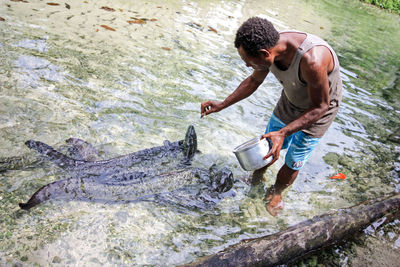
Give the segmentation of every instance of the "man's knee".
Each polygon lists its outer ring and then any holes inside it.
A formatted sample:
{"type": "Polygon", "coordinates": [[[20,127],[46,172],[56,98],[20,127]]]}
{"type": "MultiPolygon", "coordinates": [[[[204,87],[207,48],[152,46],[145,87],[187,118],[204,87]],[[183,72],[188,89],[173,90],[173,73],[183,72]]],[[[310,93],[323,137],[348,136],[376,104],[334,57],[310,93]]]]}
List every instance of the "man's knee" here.
{"type": "Polygon", "coordinates": [[[278,173],[278,177],[281,176],[289,177],[293,177],[294,175],[296,178],[299,172],[299,170],[296,170],[291,168],[286,164],[284,164],[281,168],[278,173]]]}
{"type": "Polygon", "coordinates": [[[293,170],[299,170],[303,167],[310,157],[312,152],[315,148],[319,142],[321,138],[314,138],[302,132],[297,132],[294,137],[291,145],[289,148],[285,158],[285,162],[288,167],[293,170]]]}

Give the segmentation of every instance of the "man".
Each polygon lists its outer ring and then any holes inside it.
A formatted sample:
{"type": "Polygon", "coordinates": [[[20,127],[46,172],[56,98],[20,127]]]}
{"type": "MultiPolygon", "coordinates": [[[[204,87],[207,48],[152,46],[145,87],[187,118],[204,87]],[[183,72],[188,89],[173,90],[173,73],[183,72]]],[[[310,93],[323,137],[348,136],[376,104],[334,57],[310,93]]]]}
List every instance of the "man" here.
{"type": "Polygon", "coordinates": [[[240,84],[237,89],[222,102],[214,101],[207,101],[201,104],[201,112],[202,116],[219,111],[251,95],[262,83],[270,71],[273,73],[283,86],[282,94],[275,108],[262,138],[268,138],[272,144],[272,148],[265,158],[272,156],[273,160],[266,167],[274,163],[279,157],[281,149],[288,149],[285,159],[285,163],[278,172],[276,181],[273,190],[268,190],[266,197],[268,212],[275,217],[279,210],[283,208],[282,193],[286,188],[294,182],[300,170],[323,135],[331,124],[338,111],[342,96],[342,85],[339,68],[339,61],[333,49],[319,37],[306,33],[294,31],[277,32],[273,25],[266,19],[254,17],[244,22],[238,30],[236,35],[235,44],[239,54],[248,67],[253,67],[253,73],[240,84]]]}

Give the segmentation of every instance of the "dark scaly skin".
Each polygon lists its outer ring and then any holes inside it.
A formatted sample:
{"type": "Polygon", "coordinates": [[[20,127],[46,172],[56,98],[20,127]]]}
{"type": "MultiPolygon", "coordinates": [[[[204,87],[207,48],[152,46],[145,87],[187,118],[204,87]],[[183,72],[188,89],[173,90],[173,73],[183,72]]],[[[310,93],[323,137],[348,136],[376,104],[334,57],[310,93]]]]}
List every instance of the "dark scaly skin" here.
{"type": "Polygon", "coordinates": [[[116,202],[121,201],[125,202],[138,200],[145,198],[172,191],[185,186],[203,184],[212,191],[217,192],[225,192],[231,189],[233,185],[233,174],[226,168],[215,172],[214,168],[209,170],[198,168],[186,168],[166,173],[155,174],[145,173],[127,173],[115,175],[110,177],[96,178],[92,177],[80,178],[71,178],[53,182],[41,188],[31,196],[28,202],[18,204],[21,208],[27,210],[49,199],[60,199],[79,200],[116,202]]]}
{"type": "Polygon", "coordinates": [[[181,162],[185,165],[189,165],[197,149],[197,137],[193,126],[189,126],[184,140],[173,142],[165,141],[163,146],[154,147],[142,150],[107,160],[93,161],[78,160],[69,157],[59,152],[50,146],[39,141],[30,140],[25,143],[28,147],[37,151],[47,157],[47,158],[58,166],[70,172],[75,172],[77,176],[83,176],[87,174],[95,174],[114,173],[124,170],[136,164],[154,160],[154,158],[177,158],[180,153],[184,152],[181,162]]]}
{"type": "MultiPolygon", "coordinates": [[[[233,174],[227,167],[218,171],[214,165],[208,170],[197,168],[188,167],[197,149],[197,137],[193,126],[189,126],[184,140],[172,143],[165,141],[163,146],[146,149],[123,156],[107,160],[97,161],[89,161],[73,159],[57,151],[50,146],[41,142],[31,140],[26,142],[26,145],[44,155],[60,167],[74,174],[72,178],[57,181],[44,186],[34,193],[27,203],[20,203],[21,209],[29,209],[48,199],[77,199],[107,201],[133,201],[141,198],[173,191],[188,185],[200,183],[204,184],[210,192],[221,193],[230,190],[233,185],[233,174]],[[154,166],[144,171],[129,172],[126,167],[145,161],[150,161],[154,157],[174,157],[183,152],[183,156],[178,167],[169,172],[157,170],[154,166]]],[[[82,144],[80,139],[78,144],[82,144]]]]}
{"type": "MultiPolygon", "coordinates": [[[[77,154],[78,158],[72,158],[59,152],[52,147],[39,141],[30,140],[25,143],[28,147],[44,155],[49,160],[53,162],[66,171],[77,172],[77,176],[81,175],[101,173],[107,171],[111,172],[125,169],[136,164],[145,163],[149,164],[156,159],[176,158],[182,155],[181,164],[186,165],[190,165],[192,159],[197,149],[197,137],[193,126],[189,126],[184,140],[173,142],[165,141],[163,146],[154,147],[142,150],[125,155],[106,160],[95,160],[95,156],[96,152],[93,146],[84,141],[77,138],[70,138],[65,141],[72,146],[71,151],[73,155],[77,154]]],[[[8,157],[0,158],[0,173],[5,171],[38,167],[45,159],[32,155],[29,154],[17,157],[8,157]]]]}
{"type": "Polygon", "coordinates": [[[167,146],[160,146],[142,150],[125,155],[106,160],[94,161],[77,160],[69,157],[55,150],[55,149],[48,145],[39,141],[30,140],[25,143],[29,148],[33,149],[42,154],[48,157],[49,161],[50,160],[60,167],[67,170],[72,169],[84,169],[101,166],[107,167],[110,166],[129,166],[142,161],[150,160],[157,155],[170,153],[171,154],[178,154],[182,149],[181,144],[184,142],[180,141],[172,143],[167,146]]]}
{"type": "Polygon", "coordinates": [[[184,156],[181,162],[182,163],[186,165],[190,165],[192,159],[197,151],[197,136],[195,132],[193,125],[189,126],[185,136],[185,141],[182,145],[183,151],[184,156]]]}
{"type": "Polygon", "coordinates": [[[93,161],[97,160],[97,150],[89,143],[85,141],[78,138],[70,138],[64,141],[72,146],[67,150],[70,154],[74,155],[74,158],[87,161],[93,161]]]}

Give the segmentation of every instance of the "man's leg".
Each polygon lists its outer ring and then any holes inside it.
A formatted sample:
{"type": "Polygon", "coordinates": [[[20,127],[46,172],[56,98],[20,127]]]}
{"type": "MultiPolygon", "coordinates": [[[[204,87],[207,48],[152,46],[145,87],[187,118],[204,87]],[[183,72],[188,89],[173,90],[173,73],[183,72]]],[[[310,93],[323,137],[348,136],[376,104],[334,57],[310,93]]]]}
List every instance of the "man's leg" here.
{"type": "Polygon", "coordinates": [[[289,186],[293,183],[297,176],[299,172],[298,170],[294,170],[289,168],[285,163],[279,171],[277,177],[275,184],[271,192],[267,192],[266,201],[269,201],[267,205],[267,210],[272,216],[276,216],[278,213],[278,211],[283,209],[282,192],[289,186]]]}
{"type": "MultiPolygon", "coordinates": [[[[266,128],[265,133],[265,134],[274,131],[278,131],[287,125],[280,120],[280,119],[273,114],[272,114],[266,128]]],[[[250,181],[252,185],[255,185],[261,182],[263,178],[263,176],[267,168],[268,167],[264,167],[262,168],[254,171],[251,177],[251,181],[250,181]]],[[[290,144],[292,139],[292,135],[290,136],[285,138],[284,142],[282,146],[282,149],[286,149],[288,148],[290,144]]]]}
{"type": "Polygon", "coordinates": [[[282,192],[289,186],[294,182],[298,175],[300,169],[302,168],[309,158],[312,152],[320,140],[320,138],[315,138],[308,135],[300,131],[294,134],[290,145],[285,158],[285,163],[278,172],[277,177],[273,190],[268,190],[271,192],[267,192],[266,201],[270,203],[267,204],[267,210],[271,215],[276,216],[278,213],[278,211],[283,209],[282,192]]]}

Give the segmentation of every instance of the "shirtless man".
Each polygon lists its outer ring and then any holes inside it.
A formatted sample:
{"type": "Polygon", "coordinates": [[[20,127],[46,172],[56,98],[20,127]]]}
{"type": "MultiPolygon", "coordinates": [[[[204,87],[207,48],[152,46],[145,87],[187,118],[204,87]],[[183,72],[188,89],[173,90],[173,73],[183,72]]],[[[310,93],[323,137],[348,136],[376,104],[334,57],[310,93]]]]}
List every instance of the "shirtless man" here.
{"type": "Polygon", "coordinates": [[[201,104],[201,115],[204,116],[221,110],[249,96],[257,90],[270,71],[273,73],[283,86],[282,94],[275,108],[262,138],[268,138],[272,143],[272,148],[265,158],[272,156],[273,160],[265,167],[268,167],[279,158],[281,149],[288,149],[285,158],[285,163],[279,170],[273,190],[268,190],[266,197],[268,212],[275,217],[279,210],[283,208],[282,193],[288,186],[292,184],[298,175],[299,171],[310,157],[311,153],[334,119],[338,111],[342,97],[342,82],[340,77],[339,62],[334,50],[322,39],[314,35],[296,31],[290,31],[278,32],[267,19],[253,17],[244,22],[236,33],[235,46],[247,67],[253,67],[253,73],[247,78],[223,101],[206,101],[201,104]]]}

